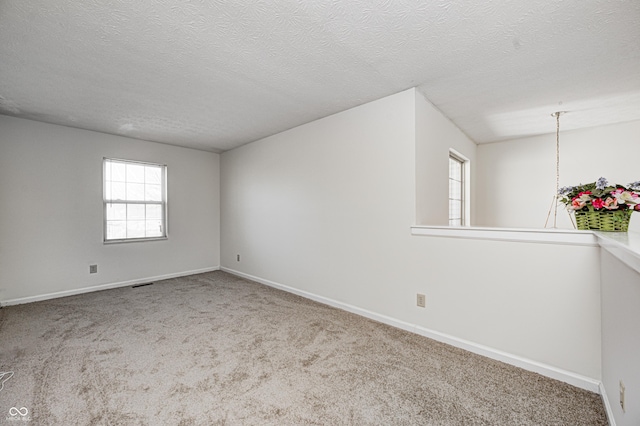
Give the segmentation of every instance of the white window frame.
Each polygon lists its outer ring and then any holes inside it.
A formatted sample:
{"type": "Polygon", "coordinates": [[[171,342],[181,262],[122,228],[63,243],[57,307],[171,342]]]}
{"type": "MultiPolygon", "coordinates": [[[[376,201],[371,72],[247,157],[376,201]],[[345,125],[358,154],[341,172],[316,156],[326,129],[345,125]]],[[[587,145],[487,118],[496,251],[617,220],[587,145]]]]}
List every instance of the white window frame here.
{"type": "MultiPolygon", "coordinates": [[[[453,149],[449,149],[448,166],[451,159],[460,163],[461,165],[461,212],[460,225],[452,225],[449,223],[449,226],[470,226],[470,219],[471,215],[470,206],[470,160],[462,154],[453,149]]],[[[450,174],[448,174],[448,178],[449,186],[451,179],[450,174]]],[[[449,191],[449,200],[452,200],[450,190],[449,191]]],[[[449,212],[449,221],[451,220],[451,212],[449,212]]]]}
{"type": "Polygon", "coordinates": [[[167,194],[167,166],[163,164],[152,163],[133,160],[112,158],[103,157],[103,242],[106,244],[164,240],[168,239],[167,194]],[[159,167],[161,170],[161,201],[154,201],[111,199],[107,193],[107,174],[106,167],[109,162],[113,162],[138,165],[159,167]],[[161,219],[162,235],[150,237],[130,237],[115,239],[107,239],[107,206],[112,203],[131,205],[137,204],[150,205],[161,205],[161,219]]]}

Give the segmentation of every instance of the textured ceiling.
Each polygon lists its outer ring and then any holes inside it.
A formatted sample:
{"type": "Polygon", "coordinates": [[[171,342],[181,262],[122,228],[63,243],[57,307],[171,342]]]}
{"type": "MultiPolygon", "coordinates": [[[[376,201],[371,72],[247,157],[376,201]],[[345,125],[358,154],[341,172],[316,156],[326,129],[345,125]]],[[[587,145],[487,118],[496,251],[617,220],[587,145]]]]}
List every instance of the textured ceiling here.
{"type": "Polygon", "coordinates": [[[477,143],[555,132],[554,110],[569,110],[562,118],[563,130],[640,119],[640,0],[430,0],[259,1],[103,0],[0,0],[0,113],[13,116],[219,152],[414,86],[477,143]]]}

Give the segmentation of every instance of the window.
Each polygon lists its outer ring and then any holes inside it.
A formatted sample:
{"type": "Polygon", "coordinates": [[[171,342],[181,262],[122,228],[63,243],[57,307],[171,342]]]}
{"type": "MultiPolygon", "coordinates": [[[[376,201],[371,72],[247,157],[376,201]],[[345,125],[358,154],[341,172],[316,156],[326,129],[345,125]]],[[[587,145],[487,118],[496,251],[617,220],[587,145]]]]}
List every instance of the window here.
{"type": "Polygon", "coordinates": [[[466,172],[467,160],[459,155],[450,152],[449,157],[449,226],[462,226],[467,224],[466,211],[466,199],[465,195],[466,191],[465,172],[466,172]]]}
{"type": "Polygon", "coordinates": [[[167,238],[166,215],[166,166],[163,165],[105,158],[103,163],[104,169],[104,242],[134,241],[167,238]]]}

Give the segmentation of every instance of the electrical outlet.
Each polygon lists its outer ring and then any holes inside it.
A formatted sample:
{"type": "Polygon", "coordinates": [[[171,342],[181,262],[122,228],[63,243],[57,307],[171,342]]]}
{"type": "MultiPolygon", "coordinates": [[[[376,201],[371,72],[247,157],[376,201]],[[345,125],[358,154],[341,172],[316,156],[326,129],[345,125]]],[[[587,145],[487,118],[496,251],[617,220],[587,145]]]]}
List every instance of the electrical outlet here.
{"type": "Polygon", "coordinates": [[[625,388],[624,384],[621,379],[619,382],[620,402],[621,407],[624,413],[626,411],[625,406],[625,388]]]}
{"type": "Polygon", "coordinates": [[[426,305],[426,298],[424,294],[417,294],[417,306],[420,307],[424,308],[426,305]]]}
{"type": "Polygon", "coordinates": [[[240,254],[237,254],[237,262],[240,262],[240,254]]]}
{"type": "Polygon", "coordinates": [[[90,274],[93,274],[98,272],[97,269],[98,269],[98,265],[97,264],[95,265],[91,265],[89,266],[89,270],[90,274]]]}

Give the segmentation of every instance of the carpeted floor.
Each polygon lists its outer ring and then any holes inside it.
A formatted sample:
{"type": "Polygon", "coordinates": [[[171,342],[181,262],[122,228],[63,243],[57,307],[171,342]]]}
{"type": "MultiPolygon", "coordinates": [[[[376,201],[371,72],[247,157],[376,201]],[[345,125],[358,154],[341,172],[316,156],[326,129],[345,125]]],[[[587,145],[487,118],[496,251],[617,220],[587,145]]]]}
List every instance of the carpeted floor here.
{"type": "Polygon", "coordinates": [[[354,425],[607,425],[604,409],[598,395],[416,335],[221,272],[215,272],[163,281],[139,288],[128,287],[0,309],[0,371],[14,371],[0,392],[0,423],[20,417],[13,408],[26,408],[33,425],[72,425],[105,424],[118,425],[157,424],[354,425]]]}

